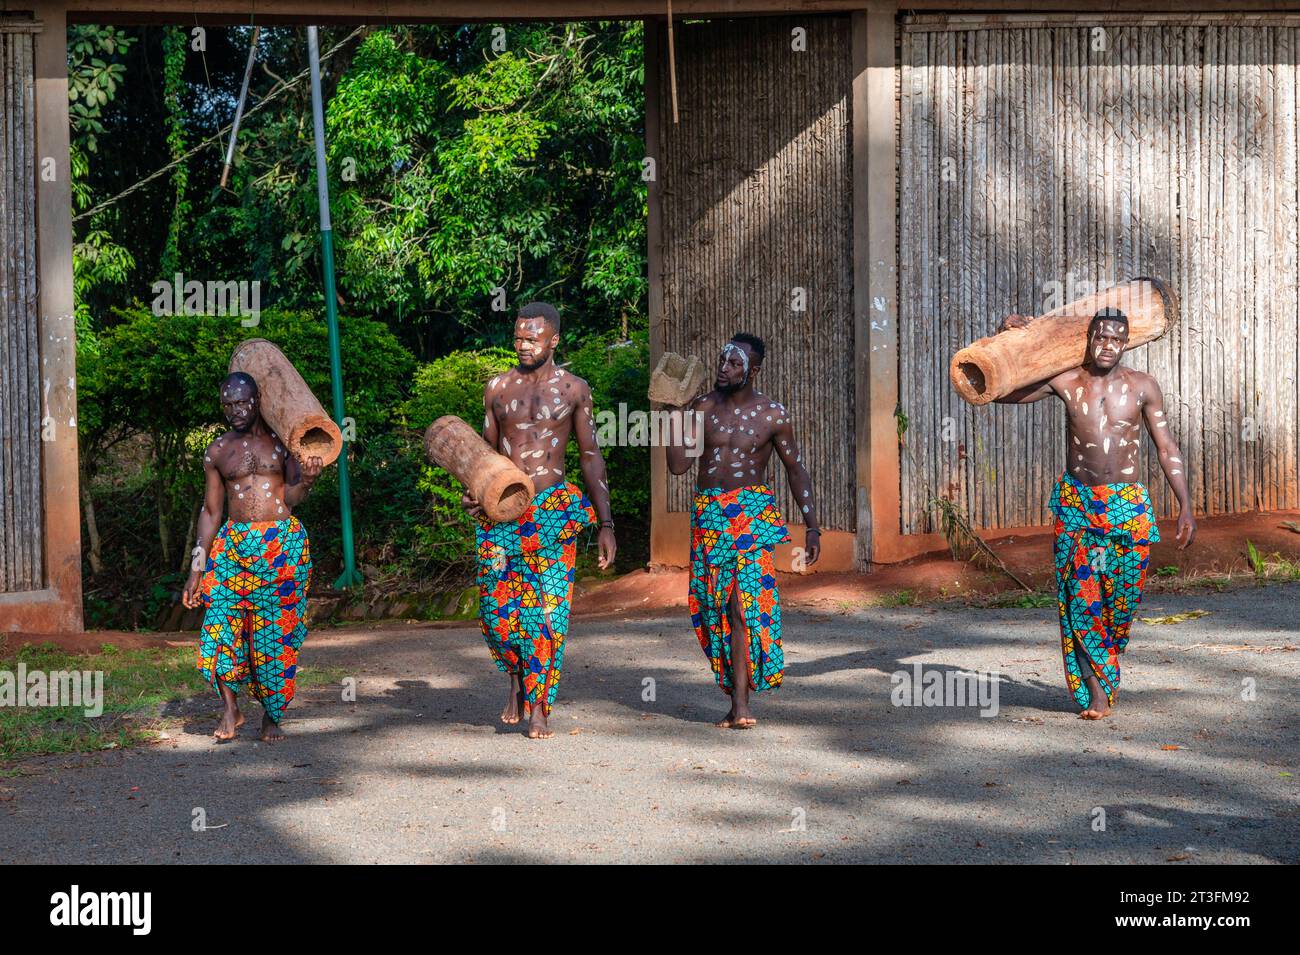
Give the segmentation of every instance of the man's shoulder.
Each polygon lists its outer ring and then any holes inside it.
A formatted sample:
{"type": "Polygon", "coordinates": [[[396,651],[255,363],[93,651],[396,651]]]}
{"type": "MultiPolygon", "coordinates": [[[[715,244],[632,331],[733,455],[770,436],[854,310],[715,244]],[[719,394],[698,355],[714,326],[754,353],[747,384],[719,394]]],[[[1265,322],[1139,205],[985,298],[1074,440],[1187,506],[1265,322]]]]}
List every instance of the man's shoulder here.
{"type": "Polygon", "coordinates": [[[1063,390],[1080,383],[1085,371],[1082,365],[1067,369],[1048,379],[1047,383],[1052,390],[1058,394],[1063,390]]]}
{"type": "Polygon", "coordinates": [[[1135,387],[1145,389],[1157,385],[1157,381],[1153,375],[1124,365],[1123,369],[1124,375],[1123,381],[1129,384],[1131,389],[1135,387]]]}
{"type": "Polygon", "coordinates": [[[495,374],[485,382],[483,388],[485,399],[493,392],[506,389],[511,370],[507,369],[495,374]]]}
{"type": "Polygon", "coordinates": [[[711,410],[716,407],[719,397],[717,390],[711,390],[694,398],[688,403],[687,407],[692,410],[705,411],[711,410]]]}
{"type": "Polygon", "coordinates": [[[220,470],[220,464],[230,452],[231,445],[237,437],[234,431],[228,431],[214,438],[203,451],[203,462],[205,467],[212,467],[220,470]]]}
{"type": "Polygon", "coordinates": [[[565,368],[556,366],[555,372],[547,382],[548,387],[559,386],[562,392],[583,395],[590,394],[590,385],[585,379],[569,371],[565,368]]]}
{"type": "Polygon", "coordinates": [[[754,403],[750,406],[751,410],[763,414],[764,418],[770,417],[773,424],[785,425],[789,423],[789,415],[785,406],[779,401],[772,397],[762,393],[756,393],[754,403]]]}
{"type": "Polygon", "coordinates": [[[205,454],[210,454],[215,450],[222,450],[237,439],[236,433],[232,430],[229,430],[216,436],[209,444],[205,450],[205,454]]]}

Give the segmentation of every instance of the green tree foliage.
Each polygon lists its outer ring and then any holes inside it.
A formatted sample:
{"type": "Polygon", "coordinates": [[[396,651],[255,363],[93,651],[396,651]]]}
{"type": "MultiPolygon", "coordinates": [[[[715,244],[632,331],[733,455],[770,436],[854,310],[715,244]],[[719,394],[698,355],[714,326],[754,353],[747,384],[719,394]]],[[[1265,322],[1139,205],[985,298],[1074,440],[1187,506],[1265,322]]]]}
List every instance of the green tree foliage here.
{"type": "MultiPolygon", "coordinates": [[[[93,204],[93,191],[89,183],[90,157],[98,152],[100,135],[104,132],[104,110],[114,100],[124,79],[126,67],[121,61],[136,40],[118,28],[87,25],[73,25],[68,35],[70,150],[73,209],[81,212],[93,204]]],[[[74,290],[77,302],[78,346],[94,350],[94,332],[86,299],[95,287],[123,287],[136,262],[128,247],[113,241],[110,226],[118,220],[116,211],[108,210],[92,217],[91,225],[74,245],[74,290]]]]}
{"type": "MultiPolygon", "coordinates": [[[[358,425],[351,461],[358,554],[371,581],[400,577],[412,584],[470,570],[474,528],[459,505],[460,486],[425,460],[421,437],[432,418],[450,412],[480,426],[483,382],[515,361],[507,345],[516,307],[536,297],[560,306],[566,322],[559,360],[591,383],[597,409],[644,408],[646,377],[642,34],[640,22],[368,27],[353,39],[348,28],[323,29],[324,85],[340,308],[347,413],[358,425]]],[[[76,226],[79,424],[88,529],[99,513],[95,563],[106,569],[89,579],[87,607],[105,610],[105,625],[149,623],[180,570],[201,488],[200,450],[223,425],[215,389],[238,340],[261,336],[279,343],[320,397],[330,393],[321,281],[309,88],[287,82],[307,67],[302,30],[272,27],[262,33],[249,106],[282,89],[274,103],[245,119],[229,188],[216,193],[224,144],[215,143],[76,226]],[[236,318],[155,315],[145,309],[152,281],[177,271],[198,279],[262,281],[262,323],[243,329],[236,318]]],[[[168,164],[232,119],[251,31],[209,29],[205,53],[190,50],[187,29],[75,26],[68,30],[74,205],[81,212],[168,164]]],[[[639,552],[628,542],[649,509],[647,448],[605,449],[624,566],[639,552]]],[[[338,556],[337,471],[329,467],[299,512],[310,528],[322,580],[338,556]]],[[[580,481],[577,454],[570,448],[569,476],[580,481]]]]}
{"type": "MultiPolygon", "coordinates": [[[[587,380],[592,389],[594,409],[599,422],[604,411],[618,416],[620,403],[630,411],[648,410],[648,340],[645,332],[635,332],[631,340],[619,340],[613,333],[590,337],[575,349],[566,353],[569,371],[587,380]]],[[[649,473],[650,469],[650,448],[620,445],[603,447],[611,495],[611,507],[620,531],[647,524],[650,507],[649,473]]],[[[579,475],[579,453],[572,443],[567,452],[566,468],[570,474],[579,475]]]]}
{"type": "MultiPolygon", "coordinates": [[[[327,79],[337,84],[327,106],[327,140],[340,293],[347,310],[383,316],[420,357],[428,359],[460,347],[506,344],[514,308],[532,298],[547,298],[563,308],[572,334],[643,326],[645,279],[641,25],[614,23],[395,27],[371,31],[337,74],[338,61],[327,63],[327,79]],[[505,289],[505,312],[492,309],[495,288],[505,289]]],[[[194,250],[209,262],[230,261],[234,250],[246,274],[249,252],[279,304],[315,307],[319,300],[315,198],[310,125],[304,113],[253,121],[243,134],[233,198],[203,214],[194,250]]]]}

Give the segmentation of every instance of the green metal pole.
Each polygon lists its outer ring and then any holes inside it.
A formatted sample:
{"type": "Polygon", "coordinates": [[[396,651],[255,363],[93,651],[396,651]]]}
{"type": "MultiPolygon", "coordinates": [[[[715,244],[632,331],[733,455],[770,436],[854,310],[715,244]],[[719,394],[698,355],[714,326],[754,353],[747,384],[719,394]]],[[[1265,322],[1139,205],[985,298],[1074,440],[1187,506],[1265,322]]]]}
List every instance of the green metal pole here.
{"type": "MultiPolygon", "coordinates": [[[[337,316],[333,248],[325,151],[323,112],[320,79],[318,33],[316,26],[308,26],[308,38],[318,199],[321,232],[325,298],[331,371],[331,386],[335,421],[342,430],[345,422],[341,364],[341,355],[337,316]]],[[[335,589],[357,586],[363,580],[355,565],[354,547],[347,454],[348,446],[346,440],[337,462],[338,468],[343,559],[344,571],[334,584],[335,589]]]]}

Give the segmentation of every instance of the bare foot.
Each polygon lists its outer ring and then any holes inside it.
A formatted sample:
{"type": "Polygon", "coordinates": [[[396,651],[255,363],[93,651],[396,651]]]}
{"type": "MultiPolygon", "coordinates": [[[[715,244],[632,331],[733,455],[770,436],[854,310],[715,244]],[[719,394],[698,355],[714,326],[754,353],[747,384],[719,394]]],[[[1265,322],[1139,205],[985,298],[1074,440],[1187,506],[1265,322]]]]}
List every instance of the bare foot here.
{"type": "Polygon", "coordinates": [[[728,729],[748,729],[756,726],[758,721],[747,708],[734,705],[724,718],[716,724],[719,728],[728,729]]]}
{"type": "Polygon", "coordinates": [[[527,738],[532,739],[548,739],[553,737],[554,733],[550,730],[544,706],[540,703],[532,708],[527,738]]]}
{"type": "Polygon", "coordinates": [[[747,700],[737,700],[733,705],[732,729],[749,729],[757,725],[757,720],[749,709],[747,700]]]}
{"type": "Polygon", "coordinates": [[[1092,698],[1089,707],[1080,713],[1080,718],[1085,720],[1092,721],[1104,719],[1111,714],[1111,708],[1104,694],[1095,694],[1092,698]]]}
{"type": "Polygon", "coordinates": [[[260,740],[267,742],[277,742],[284,739],[285,735],[278,725],[266,714],[262,722],[260,740]]]}
{"type": "Polygon", "coordinates": [[[521,680],[518,674],[508,674],[509,684],[507,701],[500,718],[502,723],[510,725],[518,724],[522,717],[523,709],[524,693],[521,680]]]}
{"type": "Polygon", "coordinates": [[[245,717],[237,707],[233,708],[227,707],[223,713],[222,717],[213,733],[214,738],[221,742],[226,742],[236,737],[238,728],[245,722],[245,717]]]}

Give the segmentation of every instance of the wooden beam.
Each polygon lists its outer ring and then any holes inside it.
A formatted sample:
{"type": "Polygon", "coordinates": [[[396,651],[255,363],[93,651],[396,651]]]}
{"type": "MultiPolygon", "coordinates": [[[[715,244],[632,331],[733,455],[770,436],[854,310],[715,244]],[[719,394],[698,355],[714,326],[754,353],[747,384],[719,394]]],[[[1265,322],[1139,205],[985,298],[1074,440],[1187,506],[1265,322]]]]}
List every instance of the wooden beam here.
{"type": "MultiPolygon", "coordinates": [[[[647,252],[649,351],[651,368],[657,364],[664,351],[662,251],[662,154],[660,138],[661,106],[660,65],[660,46],[665,23],[657,18],[645,18],[644,28],[645,157],[653,161],[654,177],[648,182],[646,239],[647,252]]],[[[668,475],[665,450],[655,445],[651,450],[651,476],[650,564],[672,563],[669,554],[673,536],[668,515],[668,475]]]]}
{"type": "MultiPolygon", "coordinates": [[[[550,3],[527,0],[277,0],[272,5],[263,0],[69,0],[65,5],[72,22],[241,24],[306,23],[366,23],[544,21],[587,19],[599,20],[662,17],[667,9],[664,0],[567,0],[550,3]]],[[[805,13],[845,13],[862,7],[864,0],[804,0],[795,3],[779,0],[674,0],[674,19],[805,13]]]]}
{"type": "MultiPolygon", "coordinates": [[[[859,443],[859,493],[868,499],[858,506],[868,512],[863,560],[884,561],[899,544],[900,468],[895,412],[898,399],[897,257],[896,234],[897,191],[896,187],[895,60],[896,7],[879,3],[854,17],[854,55],[861,68],[855,68],[854,84],[855,254],[855,289],[864,289],[861,302],[855,297],[855,330],[859,344],[859,368],[865,369],[866,381],[859,379],[858,390],[867,400],[858,404],[860,439],[865,431],[866,440],[859,443]],[[865,213],[858,215],[858,194],[865,191],[865,213]]],[[[864,538],[860,522],[859,541],[864,538]]]]}
{"type": "MultiPolygon", "coordinates": [[[[402,22],[496,22],[506,20],[630,19],[664,15],[664,0],[566,0],[550,3],[527,0],[277,0],[273,5],[263,0],[69,0],[49,6],[66,12],[68,22],[129,23],[179,23],[213,25],[296,23],[339,24],[402,22]]],[[[1077,14],[1086,11],[1118,13],[1165,13],[1180,17],[1195,17],[1178,4],[1167,0],[1159,6],[1137,0],[909,0],[905,8],[910,11],[962,11],[1077,14]]],[[[674,0],[674,14],[683,18],[851,12],[880,6],[861,0],[674,0]]],[[[1276,0],[1199,0],[1198,13],[1281,13],[1287,8],[1276,0]]],[[[887,5],[896,12],[898,4],[887,5]]]]}
{"type": "Polygon", "coordinates": [[[870,562],[872,550],[870,392],[871,368],[869,362],[870,345],[869,168],[868,103],[868,11],[862,10],[853,13],[851,19],[851,116],[853,268],[853,330],[855,346],[855,416],[856,523],[854,564],[864,569],[870,562]]]}
{"type": "Polygon", "coordinates": [[[33,13],[44,28],[34,38],[36,138],[35,163],[30,171],[37,185],[37,270],[42,414],[45,436],[42,464],[45,552],[45,589],[29,594],[10,594],[0,604],[5,630],[36,632],[79,631],[82,627],[81,561],[75,378],[76,373],[73,281],[66,24],[62,3],[35,3],[33,13]]]}

